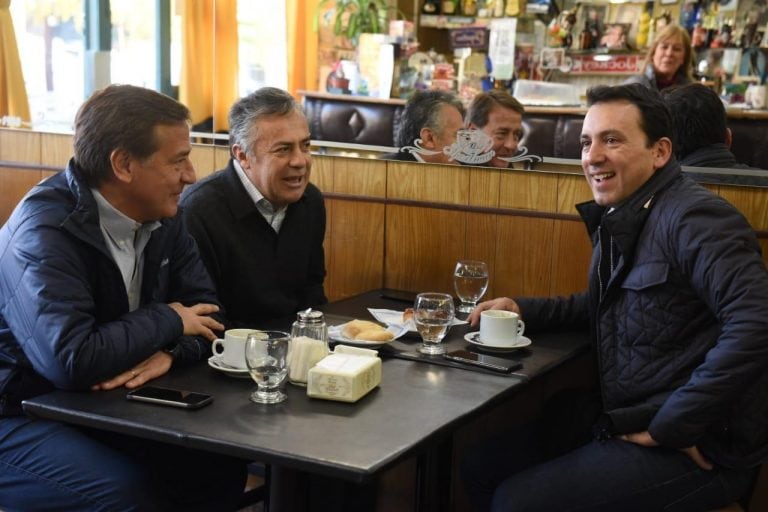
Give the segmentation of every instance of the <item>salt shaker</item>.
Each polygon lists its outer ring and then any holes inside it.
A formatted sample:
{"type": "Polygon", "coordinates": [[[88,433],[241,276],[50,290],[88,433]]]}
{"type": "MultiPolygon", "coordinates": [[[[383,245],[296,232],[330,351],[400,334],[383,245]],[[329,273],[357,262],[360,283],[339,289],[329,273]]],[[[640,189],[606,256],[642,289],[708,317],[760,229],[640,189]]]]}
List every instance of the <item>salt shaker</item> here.
{"type": "Polygon", "coordinates": [[[306,386],[309,369],[329,354],[328,332],[323,313],[310,308],[297,313],[297,319],[292,325],[288,356],[289,374],[289,382],[296,385],[306,386]]]}

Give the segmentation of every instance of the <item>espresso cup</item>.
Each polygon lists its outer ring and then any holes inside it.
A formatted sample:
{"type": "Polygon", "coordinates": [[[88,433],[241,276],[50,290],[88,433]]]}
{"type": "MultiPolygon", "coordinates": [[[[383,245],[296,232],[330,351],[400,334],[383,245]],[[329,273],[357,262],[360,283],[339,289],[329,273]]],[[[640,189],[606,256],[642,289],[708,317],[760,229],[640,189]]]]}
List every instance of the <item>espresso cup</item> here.
{"type": "Polygon", "coordinates": [[[503,310],[487,310],[481,312],[479,337],[481,342],[488,345],[501,347],[517,345],[519,337],[523,335],[525,327],[524,322],[517,313],[503,310]]]}
{"type": "Polygon", "coordinates": [[[252,329],[247,329],[241,328],[239,329],[230,329],[226,331],[223,339],[216,339],[212,344],[212,348],[213,354],[219,358],[220,362],[227,366],[238,369],[246,369],[245,348],[245,344],[248,334],[255,331],[252,329]]]}

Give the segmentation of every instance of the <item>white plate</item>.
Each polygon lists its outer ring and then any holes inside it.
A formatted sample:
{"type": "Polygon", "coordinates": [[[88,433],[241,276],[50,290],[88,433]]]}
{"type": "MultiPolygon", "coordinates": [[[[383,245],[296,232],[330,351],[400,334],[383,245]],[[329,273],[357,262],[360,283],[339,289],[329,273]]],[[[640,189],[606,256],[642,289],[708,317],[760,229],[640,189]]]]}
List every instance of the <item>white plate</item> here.
{"type": "Polygon", "coordinates": [[[333,341],[347,345],[372,349],[379,348],[397,339],[407,332],[407,327],[400,325],[390,325],[386,329],[394,335],[393,340],[387,341],[372,341],[366,340],[350,339],[343,334],[342,333],[343,324],[335,326],[330,326],[328,330],[329,334],[329,338],[333,341]]]}
{"type": "Polygon", "coordinates": [[[238,369],[227,365],[221,362],[219,356],[213,354],[208,360],[208,365],[212,368],[221,372],[229,376],[241,378],[250,378],[249,373],[247,369],[238,369]]]}
{"type": "Polygon", "coordinates": [[[519,336],[518,341],[515,345],[507,346],[499,346],[491,345],[481,342],[479,338],[479,331],[465,334],[464,339],[478,348],[484,350],[495,352],[508,352],[529,346],[532,343],[530,339],[524,336],[519,336]]]}

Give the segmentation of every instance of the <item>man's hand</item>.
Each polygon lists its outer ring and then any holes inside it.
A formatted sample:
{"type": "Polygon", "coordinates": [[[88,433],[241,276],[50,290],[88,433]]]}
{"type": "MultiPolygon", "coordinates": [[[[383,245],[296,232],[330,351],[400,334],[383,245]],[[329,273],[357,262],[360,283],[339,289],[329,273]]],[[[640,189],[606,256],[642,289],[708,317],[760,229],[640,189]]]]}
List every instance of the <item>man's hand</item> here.
{"type": "Polygon", "coordinates": [[[512,311],[516,313],[520,314],[520,310],[516,302],[510,298],[503,297],[479,303],[469,316],[468,320],[471,326],[475,326],[478,325],[480,318],[480,312],[491,309],[512,311]]]}
{"type": "Polygon", "coordinates": [[[210,341],[214,341],[217,337],[213,330],[224,330],[224,326],[216,320],[208,315],[218,312],[219,308],[217,305],[201,303],[188,307],[183,306],[181,303],[175,302],[168,305],[181,317],[183,324],[183,334],[192,336],[199,335],[204,337],[210,341]]]}
{"type": "MultiPolygon", "coordinates": [[[[654,447],[659,445],[652,437],[648,431],[644,431],[642,432],[628,434],[620,436],[620,439],[636,444],[647,447],[654,447]]],[[[696,446],[685,448],[680,450],[690,457],[694,463],[704,470],[710,470],[714,467],[711,462],[705,459],[696,446]]]]}
{"type": "Polygon", "coordinates": [[[165,374],[171,367],[173,360],[172,356],[162,351],[158,351],[147,359],[128,370],[107,381],[92,386],[91,390],[110,390],[124,385],[125,387],[130,389],[138,387],[153,379],[165,374]]]}

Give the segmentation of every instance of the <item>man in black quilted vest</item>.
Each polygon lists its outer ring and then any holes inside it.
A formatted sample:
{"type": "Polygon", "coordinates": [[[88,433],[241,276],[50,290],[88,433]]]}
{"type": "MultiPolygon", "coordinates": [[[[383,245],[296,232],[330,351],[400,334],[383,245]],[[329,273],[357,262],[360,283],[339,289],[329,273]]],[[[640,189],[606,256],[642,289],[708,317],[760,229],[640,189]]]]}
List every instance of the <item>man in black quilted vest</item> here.
{"type": "Polygon", "coordinates": [[[683,175],[672,151],[672,118],[659,94],[636,84],[594,88],[588,92],[589,107],[581,134],[582,166],[595,200],[577,206],[594,244],[588,291],[560,298],[500,298],[480,304],[469,319],[476,325],[480,311],[493,308],[521,312],[529,332],[549,328],[591,328],[599,386],[595,401],[574,392],[556,408],[546,407],[548,423],[533,425],[522,450],[519,437],[508,435],[492,447],[480,448],[465,459],[463,477],[479,508],[508,511],[533,510],[685,510],[702,511],[720,508],[748,495],[759,465],[768,458],[768,276],[755,233],[743,216],[727,202],[683,175]],[[581,425],[580,432],[562,426],[581,425]],[[572,410],[578,422],[566,416],[572,410]],[[557,429],[551,418],[559,415],[557,429]]]}

